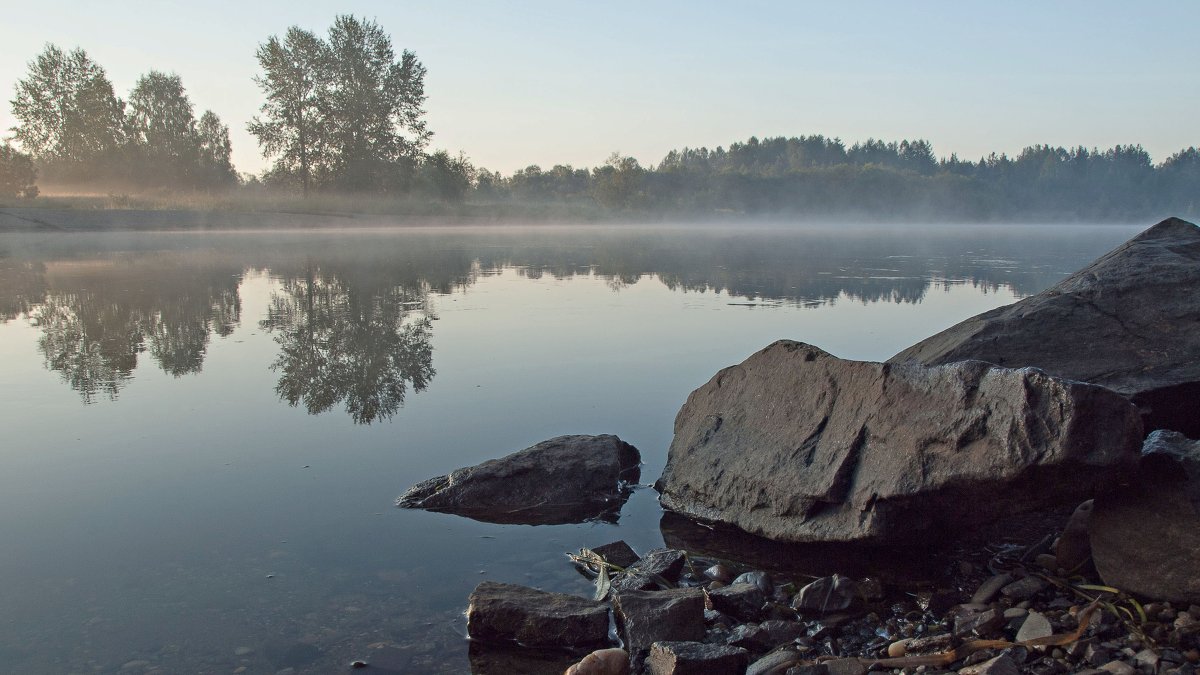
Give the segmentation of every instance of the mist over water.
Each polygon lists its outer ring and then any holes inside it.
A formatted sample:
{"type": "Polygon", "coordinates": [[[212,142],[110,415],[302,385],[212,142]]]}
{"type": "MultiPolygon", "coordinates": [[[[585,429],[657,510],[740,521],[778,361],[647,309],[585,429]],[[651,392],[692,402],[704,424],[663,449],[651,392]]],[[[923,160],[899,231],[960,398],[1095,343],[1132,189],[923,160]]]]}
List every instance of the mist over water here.
{"type": "Polygon", "coordinates": [[[471,667],[461,614],[473,585],[486,578],[586,594],[591,586],[571,569],[561,553],[622,538],[641,552],[663,543],[654,491],[637,490],[616,523],[549,526],[490,525],[452,516],[391,508],[394,497],[417,481],[567,433],[614,433],[643,451],[645,483],[662,473],[675,413],[691,389],[779,337],[807,341],[842,357],[879,360],[962,319],[1046,288],[1135,233],[1131,227],[880,228],[662,228],[446,228],[248,233],[0,234],[0,421],[5,431],[0,448],[0,542],[0,633],[0,662],[19,673],[114,672],[132,660],[173,672],[274,672],[294,658],[297,672],[334,672],[386,642],[411,672],[464,672],[471,667]]]}

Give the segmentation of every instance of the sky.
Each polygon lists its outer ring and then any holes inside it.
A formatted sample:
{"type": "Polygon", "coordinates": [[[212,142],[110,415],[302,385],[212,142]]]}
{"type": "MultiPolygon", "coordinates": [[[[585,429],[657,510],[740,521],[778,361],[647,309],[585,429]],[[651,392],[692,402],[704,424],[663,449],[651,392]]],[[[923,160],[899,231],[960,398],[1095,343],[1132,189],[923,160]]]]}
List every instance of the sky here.
{"type": "Polygon", "coordinates": [[[295,25],[324,34],[338,13],[374,19],[390,34],[397,52],[408,48],[426,67],[426,120],[434,135],[431,147],[464,153],[475,165],[508,173],[532,164],[596,166],[616,151],[653,166],[672,148],[725,146],[754,137],[824,134],[851,143],[869,138],[930,140],[937,154],[975,160],[991,152],[1014,154],[1033,143],[1106,148],[1116,144],[1142,144],[1157,162],[1185,147],[1200,145],[1200,39],[1200,2],[813,2],[482,1],[345,1],[335,5],[307,0],[176,2],[159,1],[46,2],[6,6],[0,26],[0,137],[16,124],[9,105],[15,85],[46,43],[83,48],[106,69],[120,97],[126,97],[140,75],[152,69],[179,74],[199,115],[210,108],[230,126],[236,168],[254,174],[269,166],[245,126],[262,103],[255,52],[259,44],[295,25]]]}

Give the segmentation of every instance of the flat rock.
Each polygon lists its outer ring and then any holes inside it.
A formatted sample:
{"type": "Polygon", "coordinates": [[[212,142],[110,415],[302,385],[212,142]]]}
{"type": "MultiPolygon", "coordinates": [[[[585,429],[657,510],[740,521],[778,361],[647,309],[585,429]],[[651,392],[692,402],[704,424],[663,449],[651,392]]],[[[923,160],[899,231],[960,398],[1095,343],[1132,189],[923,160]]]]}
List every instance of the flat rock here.
{"type": "Polygon", "coordinates": [[[937,365],[972,359],[1013,367],[1034,366],[1061,377],[1103,385],[1131,397],[1147,410],[1147,429],[1169,428],[1200,437],[1200,418],[1193,403],[1200,392],[1200,310],[1200,227],[1177,218],[1169,217],[1049,289],[1018,302],[972,317],[897,354],[890,362],[937,365]]]}
{"type": "Polygon", "coordinates": [[[658,591],[626,591],[617,593],[613,604],[626,645],[636,664],[655,641],[701,641],[705,634],[703,590],[696,588],[681,588],[658,591]]]}
{"type": "Polygon", "coordinates": [[[475,640],[499,642],[516,642],[533,647],[584,647],[607,646],[609,641],[609,618],[608,605],[571,595],[546,592],[518,585],[488,581],[479,584],[471,594],[467,617],[468,635],[475,640]]]}
{"type": "Polygon", "coordinates": [[[652,549],[627,568],[626,572],[613,581],[612,588],[616,591],[640,591],[659,590],[663,588],[662,582],[674,583],[678,581],[686,561],[686,553],[680,549],[652,549]]]}
{"type": "Polygon", "coordinates": [[[683,641],[660,641],[652,644],[645,662],[645,672],[649,675],[739,675],[744,672],[748,664],[749,656],[747,650],[729,646],[683,641]]]}
{"type": "Polygon", "coordinates": [[[614,519],[630,492],[629,485],[639,480],[640,455],[636,448],[612,435],[571,435],[553,438],[504,457],[454,471],[416,484],[397,499],[397,506],[452,513],[487,522],[511,524],[554,524],[577,523],[601,517],[614,519]]]}
{"type": "Polygon", "coordinates": [[[737,583],[722,588],[706,591],[713,609],[733,617],[741,621],[756,621],[760,619],[766,598],[763,592],[756,585],[749,583],[737,583]]]}
{"type": "Polygon", "coordinates": [[[637,553],[623,540],[617,541],[590,549],[594,552],[602,556],[605,561],[623,568],[628,568],[639,560],[637,553]]]}
{"type": "Polygon", "coordinates": [[[1200,443],[1175,432],[1156,431],[1147,438],[1143,448],[1138,479],[1119,489],[1103,492],[1096,497],[1089,522],[1091,551],[1096,568],[1105,583],[1131,593],[1155,599],[1200,604],[1200,503],[1200,443]]]}
{"type": "Polygon", "coordinates": [[[1049,620],[1042,614],[1038,612],[1029,612],[1022,624],[1016,635],[1016,641],[1019,642],[1047,637],[1053,634],[1053,629],[1049,620]]]}
{"type": "Polygon", "coordinates": [[[809,344],[781,340],[722,372],[691,394],[677,416],[666,468],[656,485],[664,508],[704,520],[725,523],[778,541],[809,542],[910,543],[923,533],[936,532],[938,537],[1017,512],[1081,500],[1122,473],[1136,459],[1142,431],[1138,410],[1121,395],[1097,386],[1052,377],[1036,369],[1010,370],[975,361],[932,367],[841,360],[809,344]]]}

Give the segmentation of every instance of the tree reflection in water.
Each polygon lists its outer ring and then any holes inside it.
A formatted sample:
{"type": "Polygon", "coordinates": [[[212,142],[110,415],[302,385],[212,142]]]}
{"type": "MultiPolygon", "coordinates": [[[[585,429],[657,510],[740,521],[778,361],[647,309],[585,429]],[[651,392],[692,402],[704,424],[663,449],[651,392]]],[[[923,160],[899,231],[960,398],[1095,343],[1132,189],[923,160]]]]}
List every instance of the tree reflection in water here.
{"type": "Polygon", "coordinates": [[[274,295],[266,318],[259,325],[275,333],[281,352],[270,368],[280,374],[275,392],[292,406],[303,405],[310,414],[323,413],[344,400],[346,410],[356,423],[364,424],[391,417],[402,407],[409,385],[415,393],[424,390],[436,372],[432,367],[431,322],[427,287],[394,285],[325,272],[310,265],[303,275],[285,278],[281,291],[274,295]]]}
{"type": "Polygon", "coordinates": [[[212,333],[227,337],[240,321],[239,273],[221,268],[165,270],[157,265],[133,265],[57,272],[58,287],[45,291],[40,304],[27,311],[31,320],[42,331],[38,343],[47,368],[58,373],[88,404],[101,394],[115,399],[136,368],[140,354],[147,351],[162,370],[175,377],[200,372],[212,333]]]}

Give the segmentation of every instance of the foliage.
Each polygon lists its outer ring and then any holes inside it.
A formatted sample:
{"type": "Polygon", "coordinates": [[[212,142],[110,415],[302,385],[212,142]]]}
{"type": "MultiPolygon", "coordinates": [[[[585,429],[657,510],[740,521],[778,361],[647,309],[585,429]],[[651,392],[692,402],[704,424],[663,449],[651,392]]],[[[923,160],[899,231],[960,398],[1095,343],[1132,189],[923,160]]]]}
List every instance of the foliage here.
{"type": "Polygon", "coordinates": [[[232,148],[229,133],[229,127],[221,122],[220,118],[210,110],[206,110],[197,124],[196,131],[198,146],[198,178],[200,183],[212,186],[231,185],[239,183],[239,179],[231,160],[232,148]]]}
{"type": "MultiPolygon", "coordinates": [[[[312,185],[360,192],[409,192],[425,159],[421,154],[431,135],[423,119],[425,69],[412,52],[404,50],[397,61],[390,38],[377,23],[346,15],[337,17],[325,40],[296,27],[289,28],[282,41],[273,36],[259,48],[257,56],[263,74],[255,79],[267,98],[261,109],[263,116],[254,118],[247,129],[258,138],[264,156],[276,159],[268,175],[275,184],[297,182],[306,195],[312,185]]],[[[450,166],[439,159],[433,159],[434,165],[450,166]]]]}
{"type": "Polygon", "coordinates": [[[129,97],[127,122],[132,146],[138,151],[136,165],[142,184],[160,183],[173,184],[192,182],[201,158],[192,103],[185,92],[180,76],[173,74],[166,74],[153,70],[139,78],[129,97]]]}
{"type": "Polygon", "coordinates": [[[38,190],[36,183],[37,173],[32,160],[30,156],[19,152],[7,143],[0,146],[0,198],[9,197],[17,197],[31,199],[37,196],[38,190]]]}
{"type": "Polygon", "coordinates": [[[13,130],[17,140],[50,181],[77,183],[131,184],[143,187],[206,188],[233,185],[237,179],[230,160],[231,150],[228,129],[215,114],[208,110],[197,125],[192,104],[178,75],[151,71],[141,76],[130,93],[128,103],[116,97],[104,70],[79,47],[68,53],[51,43],[29,65],[28,76],[17,83],[12,107],[19,124],[13,130]]]}
{"type": "Polygon", "coordinates": [[[12,129],[23,149],[39,161],[56,169],[58,173],[73,177],[93,177],[119,152],[124,142],[123,121],[124,104],[116,96],[104,70],[81,49],[77,48],[68,53],[49,43],[42,53],[29,63],[27,76],[17,82],[11,103],[13,114],[20,124],[12,129]]]}

